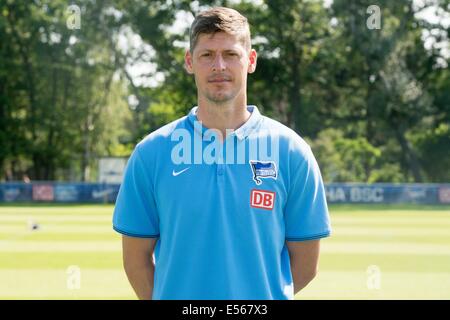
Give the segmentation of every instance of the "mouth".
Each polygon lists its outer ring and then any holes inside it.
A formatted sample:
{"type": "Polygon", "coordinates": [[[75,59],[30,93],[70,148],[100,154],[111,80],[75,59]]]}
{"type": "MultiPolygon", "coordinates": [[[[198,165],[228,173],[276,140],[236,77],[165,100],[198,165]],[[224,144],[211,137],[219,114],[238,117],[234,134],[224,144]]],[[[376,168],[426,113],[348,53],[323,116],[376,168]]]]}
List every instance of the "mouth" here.
{"type": "Polygon", "coordinates": [[[227,78],[216,78],[208,80],[209,83],[220,83],[231,82],[231,79],[227,78]]]}

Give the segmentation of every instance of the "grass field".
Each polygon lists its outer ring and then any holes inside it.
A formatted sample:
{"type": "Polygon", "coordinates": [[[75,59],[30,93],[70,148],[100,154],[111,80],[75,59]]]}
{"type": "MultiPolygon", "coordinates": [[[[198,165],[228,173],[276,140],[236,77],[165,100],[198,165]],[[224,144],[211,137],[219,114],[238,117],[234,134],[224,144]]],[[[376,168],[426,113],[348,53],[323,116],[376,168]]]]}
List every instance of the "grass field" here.
{"type": "MultiPolygon", "coordinates": [[[[357,206],[342,205],[330,207],[333,230],[333,236],[323,240],[321,249],[320,272],[310,285],[297,295],[296,299],[450,299],[450,207],[414,206],[357,206]]],[[[2,204],[0,208],[0,299],[136,299],[122,269],[120,236],[111,229],[112,205],[23,205],[9,206],[2,204]],[[41,227],[33,232],[29,226],[31,221],[38,222],[41,227]]]]}

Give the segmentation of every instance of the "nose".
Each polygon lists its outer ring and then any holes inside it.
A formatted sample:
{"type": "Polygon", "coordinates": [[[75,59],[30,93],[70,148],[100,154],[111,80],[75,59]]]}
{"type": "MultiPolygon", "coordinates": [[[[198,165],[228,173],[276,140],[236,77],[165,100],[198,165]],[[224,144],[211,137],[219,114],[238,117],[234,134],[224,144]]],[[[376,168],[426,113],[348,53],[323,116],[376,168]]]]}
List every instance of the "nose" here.
{"type": "Polygon", "coordinates": [[[224,71],[226,68],[225,62],[223,58],[222,59],[222,55],[218,54],[214,60],[213,63],[212,67],[213,71],[224,71]]]}

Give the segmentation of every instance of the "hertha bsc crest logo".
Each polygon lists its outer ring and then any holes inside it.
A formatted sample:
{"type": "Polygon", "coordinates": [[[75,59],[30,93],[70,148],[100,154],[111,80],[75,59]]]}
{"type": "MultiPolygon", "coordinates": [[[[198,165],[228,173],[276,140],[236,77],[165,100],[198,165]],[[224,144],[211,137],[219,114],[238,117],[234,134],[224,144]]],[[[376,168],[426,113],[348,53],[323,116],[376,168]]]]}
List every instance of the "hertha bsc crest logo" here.
{"type": "Polygon", "coordinates": [[[277,172],[276,165],[274,161],[258,161],[250,160],[250,164],[253,174],[253,179],[258,186],[262,183],[261,179],[264,178],[271,178],[276,180],[277,178],[277,172]]]}

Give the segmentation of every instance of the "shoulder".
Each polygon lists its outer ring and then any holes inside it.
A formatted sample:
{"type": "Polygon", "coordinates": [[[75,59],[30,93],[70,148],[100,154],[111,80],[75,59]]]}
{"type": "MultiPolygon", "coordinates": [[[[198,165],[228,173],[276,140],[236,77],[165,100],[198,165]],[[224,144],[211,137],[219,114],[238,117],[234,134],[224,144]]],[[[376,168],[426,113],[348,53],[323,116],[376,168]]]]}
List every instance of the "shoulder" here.
{"type": "Polygon", "coordinates": [[[269,131],[272,138],[273,137],[277,137],[279,146],[278,150],[278,154],[280,173],[284,174],[289,185],[293,185],[297,181],[303,181],[301,179],[313,179],[315,182],[321,180],[319,166],[310,146],[298,133],[285,125],[273,119],[264,116],[264,124],[260,127],[269,131]]]}
{"type": "Polygon", "coordinates": [[[312,154],[310,146],[299,134],[292,129],[278,121],[265,116],[263,116],[262,124],[260,130],[265,131],[270,135],[272,139],[274,138],[278,140],[280,148],[280,152],[287,152],[291,155],[295,156],[299,156],[303,158],[309,158],[312,154]]]}
{"type": "Polygon", "coordinates": [[[153,153],[157,150],[160,151],[170,144],[172,134],[177,130],[182,129],[186,129],[187,116],[183,117],[178,119],[171,122],[152,132],[146,136],[137,144],[135,149],[141,154],[146,154],[153,153]]]}

